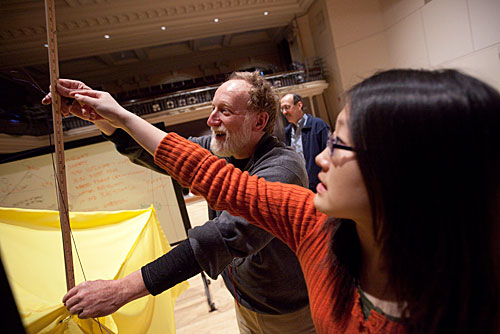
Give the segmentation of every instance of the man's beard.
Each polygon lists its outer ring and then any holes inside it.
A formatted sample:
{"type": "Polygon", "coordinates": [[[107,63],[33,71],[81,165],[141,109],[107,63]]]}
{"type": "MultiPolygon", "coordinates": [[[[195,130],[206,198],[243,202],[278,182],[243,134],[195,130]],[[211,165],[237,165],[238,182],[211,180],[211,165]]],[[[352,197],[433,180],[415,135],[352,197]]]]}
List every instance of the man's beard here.
{"type": "Polygon", "coordinates": [[[244,148],[248,145],[250,138],[251,138],[250,117],[245,119],[240,131],[233,131],[229,132],[224,125],[219,126],[211,128],[212,132],[212,136],[210,146],[211,151],[216,155],[220,157],[229,157],[237,155],[242,152],[244,148]],[[215,131],[223,131],[225,134],[225,138],[224,142],[218,141],[215,134],[215,131]]]}

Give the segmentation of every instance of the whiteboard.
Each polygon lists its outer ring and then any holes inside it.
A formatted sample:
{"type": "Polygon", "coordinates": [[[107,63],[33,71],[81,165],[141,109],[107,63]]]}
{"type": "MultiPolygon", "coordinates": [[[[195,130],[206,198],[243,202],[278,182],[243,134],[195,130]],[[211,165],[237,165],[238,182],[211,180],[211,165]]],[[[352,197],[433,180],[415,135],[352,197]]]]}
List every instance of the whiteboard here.
{"type": "MultiPolygon", "coordinates": [[[[153,205],[157,213],[160,224],[169,242],[175,243],[187,239],[185,224],[181,210],[185,210],[184,201],[178,202],[173,183],[170,177],[133,164],[128,159],[117,152],[112,142],[102,142],[65,151],[66,173],[69,207],[69,211],[108,211],[142,209],[153,205]]],[[[53,163],[51,154],[11,162],[0,165],[0,206],[5,207],[36,209],[58,210],[54,175],[55,155],[53,163]]]]}

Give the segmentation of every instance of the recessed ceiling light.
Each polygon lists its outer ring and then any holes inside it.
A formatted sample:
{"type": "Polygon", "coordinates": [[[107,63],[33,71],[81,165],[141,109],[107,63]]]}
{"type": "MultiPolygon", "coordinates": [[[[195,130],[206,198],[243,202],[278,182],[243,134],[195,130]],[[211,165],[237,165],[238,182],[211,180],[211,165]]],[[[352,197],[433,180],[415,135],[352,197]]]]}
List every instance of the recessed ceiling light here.
{"type": "Polygon", "coordinates": [[[161,30],[164,30],[162,31],[166,30],[166,26],[161,26],[161,30]]]}
{"type": "Polygon", "coordinates": [[[219,20],[218,18],[214,18],[214,22],[216,23],[220,21],[219,20]]]}
{"type": "Polygon", "coordinates": [[[48,44],[46,43],[45,42],[44,47],[48,48],[48,44]]]}
{"type": "Polygon", "coordinates": [[[265,17],[266,16],[270,13],[266,11],[264,13],[265,17]]]}
{"type": "Polygon", "coordinates": [[[106,34],[104,36],[105,39],[109,39],[110,37],[110,35],[106,34]]]}

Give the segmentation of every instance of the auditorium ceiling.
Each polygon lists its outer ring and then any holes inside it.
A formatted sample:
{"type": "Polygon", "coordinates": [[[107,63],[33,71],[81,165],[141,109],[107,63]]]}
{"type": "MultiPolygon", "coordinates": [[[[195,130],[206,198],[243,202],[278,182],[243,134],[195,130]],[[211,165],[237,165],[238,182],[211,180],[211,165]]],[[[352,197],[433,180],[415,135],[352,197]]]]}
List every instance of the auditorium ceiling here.
{"type": "MultiPolygon", "coordinates": [[[[284,28],[292,22],[294,17],[303,15],[311,4],[311,0],[130,0],[55,0],[61,75],[79,77],[93,75],[95,80],[99,81],[99,76],[124,76],[141,68],[145,70],[142,64],[154,64],[160,62],[170,62],[173,69],[181,61],[195,61],[214,53],[249,52],[253,49],[263,47],[270,41],[276,43],[283,39],[284,28]]],[[[2,0],[0,31],[0,72],[3,77],[22,71],[39,78],[48,75],[44,3],[40,0],[2,0]]]]}

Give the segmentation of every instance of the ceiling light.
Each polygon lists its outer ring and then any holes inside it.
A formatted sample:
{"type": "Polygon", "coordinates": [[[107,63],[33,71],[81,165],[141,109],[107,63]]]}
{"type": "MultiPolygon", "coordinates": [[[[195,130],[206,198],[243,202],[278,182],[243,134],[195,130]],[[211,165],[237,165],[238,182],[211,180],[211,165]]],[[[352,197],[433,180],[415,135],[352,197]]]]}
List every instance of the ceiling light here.
{"type": "Polygon", "coordinates": [[[218,18],[214,18],[214,22],[216,23],[220,21],[219,20],[218,18]]]}
{"type": "Polygon", "coordinates": [[[266,16],[270,13],[266,11],[264,13],[265,17],[266,16]]]}
{"type": "Polygon", "coordinates": [[[46,43],[45,42],[44,47],[48,48],[48,44],[46,43]]]}
{"type": "Polygon", "coordinates": [[[104,36],[105,39],[109,39],[110,37],[110,35],[106,34],[104,36]]]}
{"type": "Polygon", "coordinates": [[[161,26],[161,30],[165,31],[166,30],[166,26],[161,26]]]}

